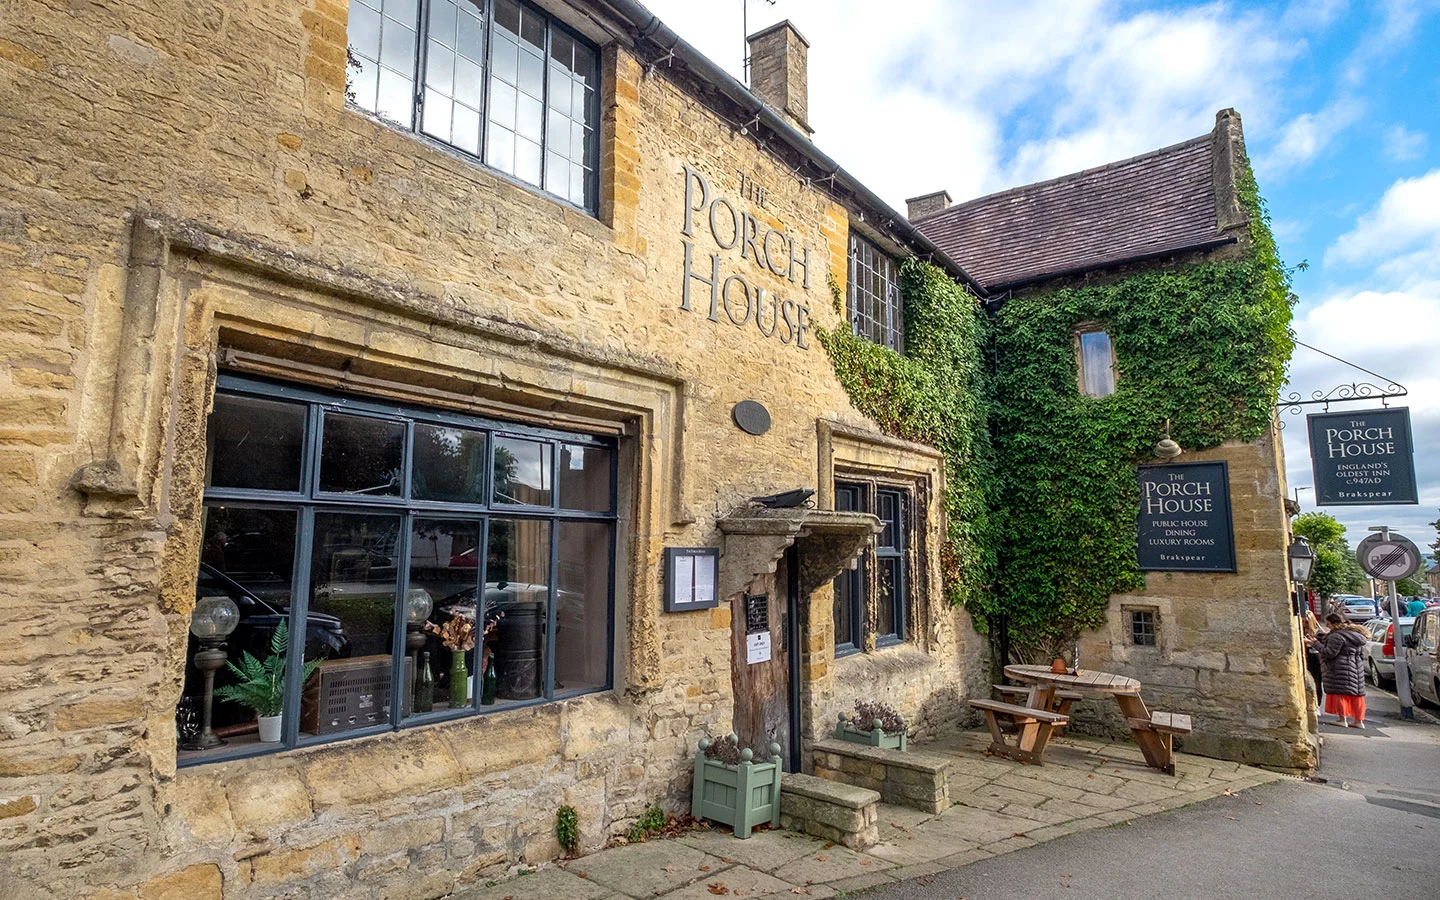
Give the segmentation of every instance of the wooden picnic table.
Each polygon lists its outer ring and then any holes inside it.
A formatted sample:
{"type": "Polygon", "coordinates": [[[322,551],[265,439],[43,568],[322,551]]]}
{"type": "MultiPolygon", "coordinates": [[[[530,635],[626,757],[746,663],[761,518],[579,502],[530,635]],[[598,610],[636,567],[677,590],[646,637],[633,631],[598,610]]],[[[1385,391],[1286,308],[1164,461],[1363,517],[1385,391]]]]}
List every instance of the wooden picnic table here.
{"type": "MultiPolygon", "coordinates": [[[[1114,696],[1148,765],[1168,774],[1174,774],[1174,759],[1171,738],[1171,722],[1178,714],[1156,713],[1153,718],[1140,696],[1141,684],[1137,679],[1095,670],[1081,669],[1078,674],[1052,672],[1047,665],[1007,665],[1004,670],[1007,677],[1033,685],[1028,706],[1049,711],[1054,705],[1054,695],[1057,690],[1107,694],[1114,696]],[[1163,717],[1166,721],[1157,725],[1154,717],[1163,717]]],[[[1179,716],[1184,722],[1182,732],[1180,723],[1176,722],[1174,732],[1185,733],[1189,731],[1188,717],[1179,716]]]]}

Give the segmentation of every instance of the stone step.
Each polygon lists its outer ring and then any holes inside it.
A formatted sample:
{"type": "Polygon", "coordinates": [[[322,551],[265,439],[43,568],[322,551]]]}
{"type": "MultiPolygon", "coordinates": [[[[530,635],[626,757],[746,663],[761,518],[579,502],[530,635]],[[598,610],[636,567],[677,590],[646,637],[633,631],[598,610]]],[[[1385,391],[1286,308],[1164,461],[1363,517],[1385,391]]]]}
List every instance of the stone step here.
{"type": "Polygon", "coordinates": [[[780,806],[782,827],[798,831],[855,849],[862,849],[878,843],[878,805],[882,797],[877,791],[799,773],[782,775],[780,806]]]}
{"type": "Polygon", "coordinates": [[[829,739],[815,742],[812,753],[813,771],[822,779],[839,782],[879,792],[884,802],[904,805],[934,814],[949,809],[948,773],[952,762],[948,758],[920,752],[904,752],[867,746],[846,741],[829,739]]]}

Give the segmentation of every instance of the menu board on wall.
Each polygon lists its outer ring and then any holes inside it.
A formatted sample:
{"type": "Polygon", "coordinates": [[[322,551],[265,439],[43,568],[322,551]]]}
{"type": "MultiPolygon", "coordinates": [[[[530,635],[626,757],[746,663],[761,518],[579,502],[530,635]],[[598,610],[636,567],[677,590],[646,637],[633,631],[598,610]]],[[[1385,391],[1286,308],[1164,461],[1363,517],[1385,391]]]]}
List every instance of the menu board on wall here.
{"type": "Polygon", "coordinates": [[[1139,471],[1140,506],[1137,524],[1139,568],[1148,571],[1195,572],[1236,572],[1236,566],[1227,464],[1222,461],[1162,464],[1142,466],[1139,471]]]}

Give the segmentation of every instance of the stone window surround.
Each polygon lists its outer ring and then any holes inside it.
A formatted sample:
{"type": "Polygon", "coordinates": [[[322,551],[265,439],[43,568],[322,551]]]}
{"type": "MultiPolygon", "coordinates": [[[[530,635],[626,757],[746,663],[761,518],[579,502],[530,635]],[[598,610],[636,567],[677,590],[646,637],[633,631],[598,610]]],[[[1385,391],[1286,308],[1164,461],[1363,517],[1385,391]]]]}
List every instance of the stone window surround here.
{"type": "MultiPolygon", "coordinates": [[[[194,575],[199,557],[206,421],[219,367],[259,375],[569,430],[616,436],[619,456],[614,673],[613,690],[589,696],[590,702],[660,685],[657,588],[635,574],[647,570],[644,547],[632,537],[658,521],[671,524],[694,520],[681,497],[685,381],[649,362],[592,358],[573,345],[501,323],[461,321],[412,292],[360,273],[338,271],[285,252],[154,215],[134,217],[109,417],[97,417],[89,441],[108,458],[82,466],[71,481],[83,497],[87,516],[133,516],[149,510],[170,528],[163,549],[158,608],[174,634],[184,634],[194,605],[194,575]],[[570,371],[556,373],[555,358],[566,358],[570,371]],[[638,441],[646,435],[665,434],[665,441],[638,441]]],[[[162,778],[176,773],[173,723],[186,642],[173,643],[160,688],[148,698],[149,751],[162,778]]],[[[408,743],[435,729],[425,728],[270,755],[282,759],[371,747],[377,741],[404,756],[408,743]]],[[[487,715],[516,718],[572,700],[487,715]]],[[[196,766],[184,773],[209,771],[214,766],[196,766]]],[[[474,717],[436,727],[456,727],[474,717]]]]}
{"type": "MultiPolygon", "coordinates": [[[[895,643],[929,653],[935,649],[932,603],[944,603],[937,556],[938,548],[931,536],[943,536],[946,526],[944,512],[938,500],[944,488],[944,464],[942,455],[932,447],[891,437],[834,420],[821,419],[816,422],[819,442],[817,505],[821,508],[834,508],[836,481],[865,481],[909,491],[912,508],[909,513],[912,540],[908,548],[910,595],[906,614],[907,632],[905,640],[895,643]]],[[[817,658],[836,662],[832,622],[819,629],[812,620],[809,650],[817,658]]],[[[812,609],[824,608],[828,616],[833,604],[831,589],[827,587],[823,596],[818,593],[812,601],[812,609]]],[[[867,639],[873,651],[873,632],[867,639]]]]}

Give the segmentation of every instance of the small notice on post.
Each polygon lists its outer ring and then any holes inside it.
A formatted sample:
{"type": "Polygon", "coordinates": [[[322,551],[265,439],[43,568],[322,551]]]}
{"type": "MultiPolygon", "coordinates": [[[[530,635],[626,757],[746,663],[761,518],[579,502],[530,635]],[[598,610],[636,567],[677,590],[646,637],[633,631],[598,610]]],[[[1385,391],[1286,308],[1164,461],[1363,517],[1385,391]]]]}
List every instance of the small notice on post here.
{"type": "Polygon", "coordinates": [[[771,657],[771,634],[769,631],[746,635],[747,664],[753,664],[770,661],[771,657]]]}

